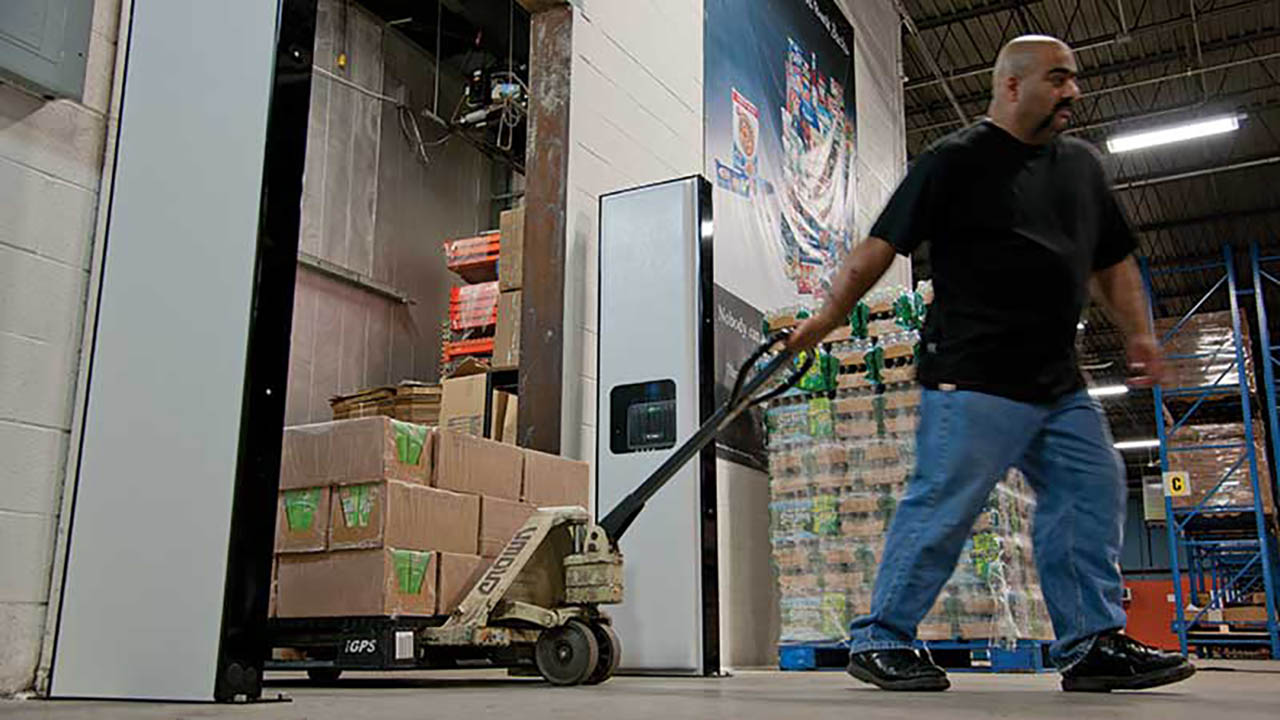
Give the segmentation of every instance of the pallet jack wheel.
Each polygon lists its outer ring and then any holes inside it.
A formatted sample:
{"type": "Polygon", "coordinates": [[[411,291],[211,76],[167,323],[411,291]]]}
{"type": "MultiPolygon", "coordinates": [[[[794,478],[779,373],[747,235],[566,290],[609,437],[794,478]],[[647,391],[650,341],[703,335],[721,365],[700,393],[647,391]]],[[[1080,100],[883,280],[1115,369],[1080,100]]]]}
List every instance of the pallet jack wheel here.
{"type": "Polygon", "coordinates": [[[539,637],[535,647],[535,658],[537,667],[543,678],[554,685],[563,686],[578,685],[587,680],[595,670],[600,658],[599,644],[591,628],[578,620],[571,620],[564,625],[544,630],[539,637]]]}
{"type": "Polygon", "coordinates": [[[596,623],[590,626],[599,646],[599,659],[595,669],[583,684],[594,685],[602,683],[611,678],[616,671],[620,663],[622,647],[618,636],[610,624],[596,623]]]}
{"type": "Polygon", "coordinates": [[[331,683],[337,681],[342,674],[342,670],[337,668],[313,668],[307,670],[307,675],[311,681],[325,683],[331,683]]]}

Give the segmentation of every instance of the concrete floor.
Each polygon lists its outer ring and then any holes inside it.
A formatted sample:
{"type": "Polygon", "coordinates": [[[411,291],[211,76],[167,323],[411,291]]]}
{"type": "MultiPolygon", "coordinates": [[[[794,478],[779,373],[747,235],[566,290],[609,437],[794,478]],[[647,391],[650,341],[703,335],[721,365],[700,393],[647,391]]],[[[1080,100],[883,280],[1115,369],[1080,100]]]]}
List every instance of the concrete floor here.
{"type": "Polygon", "coordinates": [[[645,718],[731,718],[735,720],[789,720],[801,718],[1019,718],[1156,718],[1160,720],[1273,718],[1280,706],[1280,662],[1202,662],[1202,671],[1189,681],[1162,691],[1085,695],[1060,693],[1056,674],[1032,676],[952,674],[952,691],[936,694],[895,694],[868,688],[840,673],[740,672],[726,679],[685,679],[620,677],[596,688],[555,689],[533,680],[514,679],[489,671],[406,674],[391,676],[352,676],[326,688],[285,676],[271,684],[270,694],[286,693],[293,702],[232,706],[45,701],[0,701],[0,718],[7,720],[98,720],[106,718],[216,718],[230,720],[306,720],[501,717],[523,720],[558,719],[625,720],[645,718]]]}

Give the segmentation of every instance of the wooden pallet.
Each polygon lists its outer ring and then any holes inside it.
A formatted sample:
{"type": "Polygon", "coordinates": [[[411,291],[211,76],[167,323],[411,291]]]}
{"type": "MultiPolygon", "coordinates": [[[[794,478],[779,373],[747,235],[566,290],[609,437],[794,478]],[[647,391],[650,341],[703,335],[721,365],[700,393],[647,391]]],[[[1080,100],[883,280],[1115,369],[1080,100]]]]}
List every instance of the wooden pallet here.
{"type": "MultiPolygon", "coordinates": [[[[917,647],[927,650],[935,663],[949,671],[1007,673],[1036,673],[1054,670],[1048,659],[1049,642],[1041,640],[1018,640],[1009,645],[996,641],[982,639],[917,642],[917,647]]],[[[779,646],[779,668],[784,671],[841,670],[847,666],[849,650],[846,642],[783,644],[779,646]]]]}

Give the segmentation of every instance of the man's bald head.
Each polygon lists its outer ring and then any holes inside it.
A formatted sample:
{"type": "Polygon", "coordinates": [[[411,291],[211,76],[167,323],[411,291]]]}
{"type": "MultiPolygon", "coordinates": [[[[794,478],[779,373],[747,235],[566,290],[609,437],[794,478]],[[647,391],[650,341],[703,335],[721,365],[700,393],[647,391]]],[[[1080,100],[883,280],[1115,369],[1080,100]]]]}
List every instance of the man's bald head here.
{"type": "Polygon", "coordinates": [[[1054,37],[1045,35],[1025,35],[1013,39],[1004,45],[998,55],[993,73],[993,88],[997,89],[1009,78],[1023,79],[1042,64],[1047,56],[1064,51],[1070,55],[1070,48],[1062,41],[1054,37]]]}
{"type": "Polygon", "coordinates": [[[992,120],[1026,143],[1046,143],[1068,127],[1071,115],[1071,106],[1080,93],[1076,83],[1077,64],[1070,48],[1058,38],[1041,35],[1026,35],[1011,40],[1000,51],[993,71],[992,100],[988,114],[992,120]]]}

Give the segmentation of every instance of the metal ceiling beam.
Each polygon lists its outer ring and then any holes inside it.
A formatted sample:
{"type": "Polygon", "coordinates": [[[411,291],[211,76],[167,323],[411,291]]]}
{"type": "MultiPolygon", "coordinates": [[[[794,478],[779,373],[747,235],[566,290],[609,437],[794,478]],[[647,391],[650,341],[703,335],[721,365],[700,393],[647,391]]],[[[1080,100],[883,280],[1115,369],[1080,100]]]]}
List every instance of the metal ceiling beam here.
{"type": "Polygon", "coordinates": [[[969,8],[955,12],[923,19],[917,23],[918,29],[922,31],[945,27],[952,24],[1005,11],[1017,10],[1028,5],[1034,4],[1039,0],[1002,0],[969,8]]]}
{"type": "Polygon", "coordinates": [[[940,83],[944,93],[958,117],[960,124],[968,124],[968,117],[958,102],[949,84],[943,76],[942,70],[922,38],[920,33],[909,13],[903,4],[902,0],[896,0],[895,4],[902,21],[907,28],[909,33],[915,40],[925,60],[940,83]]]}
{"type": "MultiPolygon", "coordinates": [[[[1084,80],[1143,68],[1166,63],[1184,60],[1183,52],[1175,49],[1159,53],[1155,55],[1090,68],[1080,72],[1079,79],[1084,80]]],[[[1210,53],[1231,49],[1242,45],[1269,40],[1280,36],[1279,28],[1239,36],[1204,45],[1203,52],[1210,53]]],[[[959,97],[960,105],[984,101],[989,98],[989,91],[984,91],[959,97]]],[[[907,116],[927,114],[946,106],[935,102],[915,109],[909,110],[907,116]]]]}
{"type": "MultiPolygon", "coordinates": [[[[1192,24],[1196,19],[1189,15],[1150,23],[1130,28],[1125,35],[1115,34],[1099,35],[1072,43],[1073,50],[1078,53],[1125,42],[1134,37],[1181,27],[1192,24]]],[[[1196,17],[1202,22],[1256,7],[1269,4],[1275,0],[1248,0],[1219,8],[1197,12],[1196,17]]],[[[995,62],[967,66],[945,76],[948,82],[991,73],[995,62]]],[[[937,78],[911,80],[904,83],[904,91],[910,91],[932,86],[938,83],[937,78]]]]}
{"type": "MultiPolygon", "coordinates": [[[[1265,55],[1257,55],[1203,68],[1194,68],[1147,79],[1115,86],[1103,87],[1084,93],[1079,97],[1092,97],[1135,88],[1178,79],[1199,76],[1199,74],[1214,72],[1269,60],[1280,58],[1280,53],[1269,53],[1265,55]]],[[[944,120],[940,122],[906,129],[908,135],[942,128],[956,126],[954,120],[944,120]]],[[[971,102],[987,100],[990,92],[960,97],[960,105],[965,105],[971,102]]],[[[939,109],[936,103],[921,109],[909,111],[905,116],[909,118],[915,115],[923,115],[939,109]]],[[[1251,36],[1252,41],[1268,40],[1272,37],[1280,37],[1280,29],[1251,36]]],[[[1143,61],[1133,67],[1144,67],[1144,65],[1154,65],[1168,60],[1151,59],[1143,61]]],[[[1120,72],[1121,68],[1116,65],[1105,65],[1106,72],[1120,72]]],[[[1133,63],[1122,63],[1127,66],[1133,63]]],[[[1103,74],[1101,73],[1084,73],[1088,74],[1103,74]]]]}
{"type": "Polygon", "coordinates": [[[1207,73],[1280,58],[1280,51],[1266,54],[1254,56],[1233,61],[1216,64],[1211,66],[1194,68],[1153,78],[1112,86],[1108,86],[1080,94],[1081,98],[1092,97],[1135,88],[1175,79],[1192,77],[1207,73]]]}
{"type": "MultiPolygon", "coordinates": [[[[1076,134],[1108,126],[1146,118],[1156,117],[1205,107],[1205,101],[1201,100],[1193,103],[1185,103],[1171,106],[1109,116],[1081,125],[1074,125],[1064,132],[1068,134],[1076,134]]],[[[1280,87],[1280,82],[1275,82],[1235,92],[1216,95],[1212,97],[1216,107],[1228,107],[1228,101],[1237,100],[1280,87]]],[[[1280,107],[1280,100],[1252,102],[1234,107],[1236,111],[1251,115],[1269,111],[1280,107]]],[[[955,126],[952,120],[908,129],[908,134],[955,126]]]]}
{"type": "MultiPolygon", "coordinates": [[[[1191,103],[1185,103],[1172,106],[1116,115],[1100,119],[1086,124],[1074,126],[1064,132],[1068,134],[1081,133],[1090,130],[1140,119],[1172,114],[1183,111],[1194,110],[1205,106],[1206,102],[1202,100],[1191,103]]],[[[1280,82],[1276,82],[1241,91],[1216,95],[1212,99],[1217,107],[1226,107],[1228,102],[1280,87],[1280,82]]],[[[1234,110],[1247,114],[1256,114],[1280,108],[1280,99],[1266,102],[1254,102],[1243,105],[1236,106],[1234,110]]]]}
{"type": "Polygon", "coordinates": [[[1133,229],[1139,233],[1151,233],[1181,227],[1198,225],[1237,220],[1271,214],[1280,214],[1280,205],[1245,210],[1228,211],[1158,222],[1146,223],[1137,226],[1133,229]]]}
{"type": "Polygon", "coordinates": [[[1260,158],[1172,173],[1143,176],[1119,182],[1113,185],[1113,191],[1123,191],[1163,183],[1258,167],[1280,163],[1280,155],[1271,155],[1260,158]]]}

